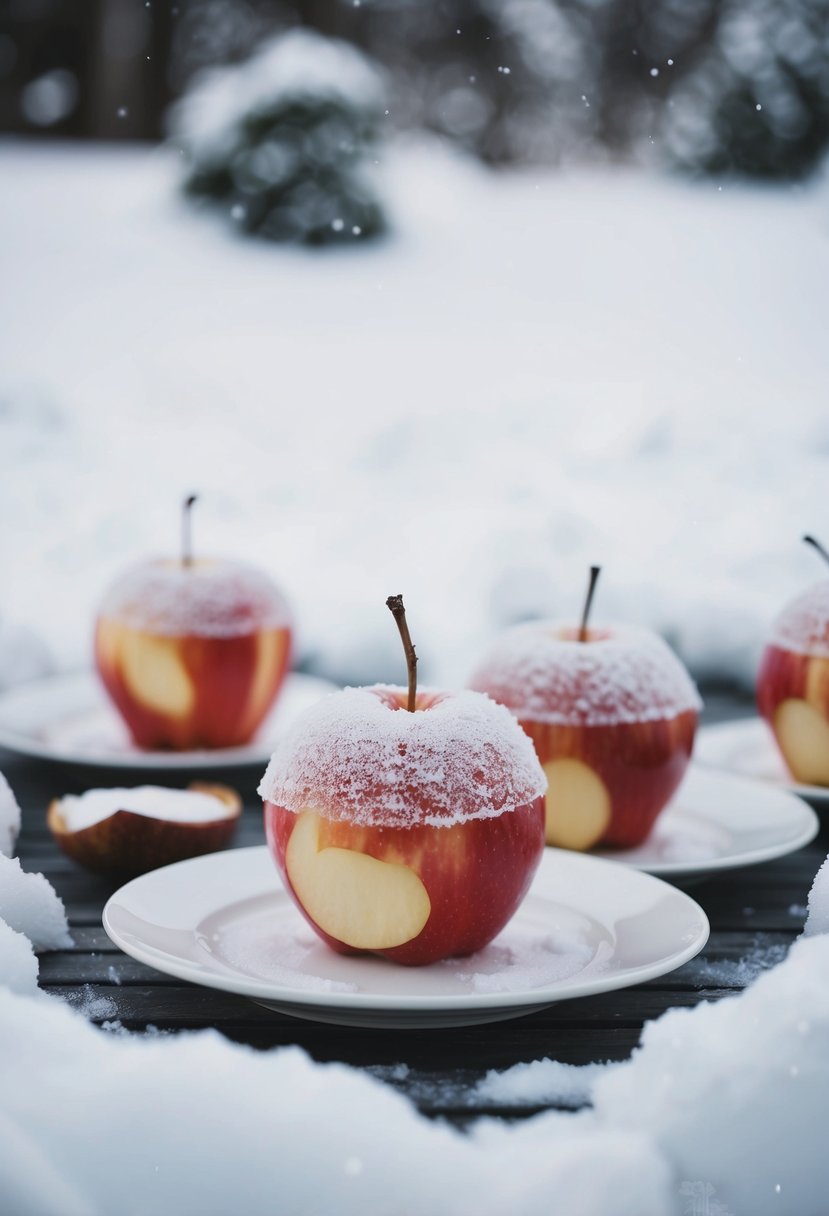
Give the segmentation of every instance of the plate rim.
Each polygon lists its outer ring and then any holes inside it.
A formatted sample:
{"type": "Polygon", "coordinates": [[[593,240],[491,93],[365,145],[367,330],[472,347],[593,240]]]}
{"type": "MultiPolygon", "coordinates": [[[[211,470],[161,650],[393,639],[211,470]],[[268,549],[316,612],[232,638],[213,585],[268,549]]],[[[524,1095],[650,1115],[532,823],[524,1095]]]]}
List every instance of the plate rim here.
{"type": "MultiPolygon", "coordinates": [[[[695,755],[688,772],[700,771],[709,777],[719,777],[744,786],[758,786],[766,790],[772,790],[786,799],[802,818],[802,830],[785,841],[718,857],[685,861],[645,862],[626,859],[626,850],[619,850],[618,854],[600,850],[594,856],[601,859],[615,860],[624,865],[661,878],[674,878],[685,877],[702,878],[762,863],[788,855],[810,843],[820,831],[820,819],[812,807],[789,787],[751,777],[736,772],[700,763],[695,755]]],[[[675,797],[681,797],[682,786],[675,797]]]]}
{"type": "MultiPolygon", "coordinates": [[[[787,791],[798,796],[802,799],[810,799],[820,803],[829,805],[829,787],[824,787],[804,784],[788,779],[776,781],[758,774],[751,774],[739,769],[729,768],[723,763],[705,759],[698,755],[696,746],[694,760],[707,770],[727,773],[745,780],[755,781],[766,787],[787,791]]],[[[771,748],[775,745],[769,737],[770,729],[761,715],[753,714],[700,726],[697,735],[697,742],[701,737],[713,738],[719,735],[736,734],[754,732],[758,735],[765,733],[771,748]]]]}
{"type": "MultiPolygon", "coordinates": [[[[54,745],[8,727],[2,722],[2,714],[18,697],[40,693],[47,696],[57,688],[88,688],[97,687],[104,693],[93,669],[83,668],[61,672],[15,685],[0,691],[0,747],[16,754],[66,765],[106,769],[154,771],[186,771],[197,767],[215,769],[238,767],[252,767],[267,764],[273,751],[273,741],[252,742],[242,747],[224,748],[180,752],[172,751],[137,750],[126,752],[99,751],[83,753],[54,745]]],[[[320,682],[322,696],[324,684],[332,690],[337,686],[323,678],[300,672],[288,672],[286,681],[294,677],[320,682]]],[[[106,696],[102,694],[102,705],[106,707],[106,696]]]]}
{"type": "MultiPolygon", "coordinates": [[[[125,941],[111,924],[110,909],[126,889],[151,876],[186,866],[194,868],[228,854],[269,855],[268,845],[256,845],[185,860],[132,879],[110,895],[103,909],[102,922],[106,933],[117,947],[135,959],[164,973],[197,985],[286,1006],[392,1013],[440,1013],[516,1009],[539,1009],[563,1000],[575,999],[635,986],[671,973],[703,950],[710,936],[710,922],[703,908],[684,891],[647,872],[605,859],[558,849],[545,848],[541,866],[549,856],[603,868],[608,866],[625,876],[628,881],[658,884],[672,899],[684,904],[699,919],[699,928],[693,939],[665,959],[622,971],[601,971],[587,983],[569,985],[562,981],[527,990],[496,993],[462,993],[439,996],[412,994],[398,997],[356,992],[321,992],[277,987],[265,981],[238,982],[217,972],[197,972],[196,966],[172,957],[162,966],[152,952],[131,941],[125,941]]],[[[274,865],[274,892],[288,899],[274,865]]]]}

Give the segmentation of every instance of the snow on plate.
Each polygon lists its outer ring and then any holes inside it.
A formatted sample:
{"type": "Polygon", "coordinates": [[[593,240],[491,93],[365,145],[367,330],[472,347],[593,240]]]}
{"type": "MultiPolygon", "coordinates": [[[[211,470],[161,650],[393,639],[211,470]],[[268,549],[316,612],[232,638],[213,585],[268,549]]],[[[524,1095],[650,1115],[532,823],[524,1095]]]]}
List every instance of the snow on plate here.
{"type": "Polygon", "coordinates": [[[825,390],[829,360],[822,304],[829,263],[825,181],[798,188],[669,181],[627,171],[489,173],[431,144],[388,151],[383,174],[396,233],[375,247],[320,255],[241,241],[176,199],[177,166],[166,153],[146,149],[96,150],[0,142],[0,263],[14,290],[0,294],[0,514],[15,524],[0,533],[1,613],[44,637],[64,667],[89,663],[92,614],[108,582],[126,563],[177,550],[179,499],[195,487],[203,494],[194,534],[197,554],[225,553],[260,564],[282,585],[297,611],[301,654],[313,670],[353,683],[403,680],[403,657],[383,603],[389,593],[404,592],[425,682],[461,682],[495,630],[529,613],[576,618],[590,561],[607,565],[594,615],[659,628],[696,673],[752,677],[761,642],[781,605],[820,574],[817,558],[798,545],[801,532],[822,527],[829,451],[825,390]]]}

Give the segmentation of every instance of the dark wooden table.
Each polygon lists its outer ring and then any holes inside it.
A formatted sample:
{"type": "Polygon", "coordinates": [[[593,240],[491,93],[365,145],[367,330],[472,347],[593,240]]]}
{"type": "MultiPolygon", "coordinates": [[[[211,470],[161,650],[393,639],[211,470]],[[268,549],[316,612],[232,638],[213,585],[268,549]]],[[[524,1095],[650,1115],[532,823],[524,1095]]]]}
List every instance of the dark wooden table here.
{"type": "MultiPolygon", "coordinates": [[[[45,826],[47,802],[57,795],[115,783],[112,774],[35,761],[0,752],[0,764],[22,804],[24,824],[17,852],[25,869],[43,871],[66,903],[75,944],[73,949],[43,955],[39,964],[42,987],[78,1007],[96,1024],[117,1023],[134,1032],[172,1032],[213,1026],[231,1039],[262,1048],[299,1045],[318,1061],[341,1061],[368,1070],[409,1095],[425,1113],[464,1123],[481,1111],[471,1091],[487,1071],[546,1057],[574,1063],[626,1059],[638,1042],[643,1023],[670,1008],[726,997],[741,987],[750,974],[779,960],[802,926],[808,889],[829,847],[827,827],[810,846],[777,861],[739,870],[697,886],[691,891],[710,917],[712,932],[706,951],[697,959],[662,979],[608,995],[564,1002],[539,1013],[509,1021],[460,1029],[391,1031],[338,1028],[271,1013],[240,997],[182,983],[135,962],[111,944],[101,925],[102,906],[117,885],[83,871],[59,853],[45,826]],[[748,957],[750,967],[737,965],[748,957]]],[[[261,807],[255,792],[259,773],[227,770],[220,778],[241,791],[246,804],[236,846],[263,843],[261,807]]],[[[751,707],[726,697],[708,698],[708,722],[751,712],[751,707]]],[[[486,1107],[487,1113],[515,1117],[536,1113],[539,1107],[525,1106],[514,1108],[486,1107]]],[[[147,773],[122,773],[116,783],[135,784],[148,780],[147,773]]],[[[155,777],[165,784],[186,784],[187,778],[155,777]]]]}

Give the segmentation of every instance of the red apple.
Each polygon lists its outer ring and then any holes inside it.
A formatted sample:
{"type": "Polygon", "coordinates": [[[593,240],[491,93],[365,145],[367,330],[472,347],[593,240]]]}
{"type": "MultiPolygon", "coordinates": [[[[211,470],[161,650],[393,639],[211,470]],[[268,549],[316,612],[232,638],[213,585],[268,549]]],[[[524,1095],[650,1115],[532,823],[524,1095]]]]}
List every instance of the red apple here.
{"type": "Polygon", "coordinates": [[[806,784],[829,785],[829,580],[824,580],[810,587],[786,606],[775,621],[770,642],[764,649],[757,678],[757,701],[760,712],[769,724],[785,761],[795,780],[806,784]]]}
{"type": "Polygon", "coordinates": [[[182,559],[147,561],[125,572],[108,591],[98,614],[95,638],[95,658],[100,677],[139,748],[184,750],[240,746],[249,741],[273,705],[288,669],[292,635],[289,610],[281,594],[268,577],[254,567],[228,560],[192,560],[186,543],[182,559]]]}
{"type": "Polygon", "coordinates": [[[136,875],[183,859],[227,848],[234,835],[242,809],[241,799],[233,789],[218,784],[194,783],[188,787],[189,800],[182,797],[182,791],[149,786],[131,790],[94,790],[79,798],[71,797],[53,800],[48,808],[47,823],[58,845],[73,861],[102,874],[136,875]],[[98,807],[104,802],[104,813],[90,813],[87,805],[90,795],[98,797],[98,807]],[[83,817],[76,822],[78,806],[83,817]]]}
{"type": "Polygon", "coordinates": [[[642,842],[681,781],[689,761],[701,702],[688,673],[667,645],[651,631],[619,626],[583,630],[554,622],[534,622],[511,629],[498,640],[474,672],[469,685],[511,709],[532,741],[549,782],[546,798],[546,843],[581,851],[598,846],[629,848],[642,842]]]}
{"type": "Polygon", "coordinates": [[[544,777],[530,743],[507,711],[475,693],[420,692],[379,686],[333,693],[305,712],[275,754],[261,784],[267,838],[287,891],[320,937],[340,953],[373,952],[403,964],[423,964],[480,950],[506,925],[525,895],[544,849],[544,777]]]}

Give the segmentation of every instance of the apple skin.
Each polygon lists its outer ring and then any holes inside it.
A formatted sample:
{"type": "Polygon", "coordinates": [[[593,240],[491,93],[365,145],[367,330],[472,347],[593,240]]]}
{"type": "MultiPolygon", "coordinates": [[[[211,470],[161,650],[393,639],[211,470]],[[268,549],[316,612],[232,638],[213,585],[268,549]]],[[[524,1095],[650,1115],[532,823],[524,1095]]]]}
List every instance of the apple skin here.
{"type": "Polygon", "coordinates": [[[758,709],[772,731],[785,763],[795,780],[806,784],[829,785],[829,659],[823,655],[813,655],[793,651],[773,643],[765,646],[758,671],[756,693],[758,709]],[[787,704],[799,704],[800,712],[812,718],[811,731],[825,733],[825,740],[818,736],[813,747],[798,746],[797,735],[787,734],[781,718],[781,710],[787,704]],[[825,732],[821,731],[824,722],[825,732]]]}
{"type": "Polygon", "coordinates": [[[681,783],[691,756],[701,701],[684,667],[661,639],[650,631],[621,626],[589,629],[587,641],[578,641],[578,631],[570,625],[542,621],[516,627],[500,638],[468,683],[510,709],[531,739],[548,777],[546,843],[579,851],[597,847],[628,849],[641,845],[653,828],[656,820],[681,783]],[[560,774],[569,769],[569,788],[560,774]]]}
{"type": "Polygon", "coordinates": [[[552,761],[567,758],[582,761],[601,779],[610,796],[610,818],[607,828],[592,846],[624,849],[636,847],[648,837],[659,815],[681,784],[691,755],[697,723],[697,712],[687,711],[673,718],[613,725],[573,726],[518,720],[533,741],[542,767],[552,761]]]}
{"type": "Polygon", "coordinates": [[[275,701],[287,673],[291,655],[291,629],[286,627],[224,637],[181,635],[170,637],[141,630],[101,616],[96,624],[95,657],[100,678],[139,748],[151,750],[194,750],[242,746],[250,740],[275,701]],[[166,713],[138,697],[125,672],[123,658],[128,646],[138,653],[143,643],[170,648],[193,687],[192,703],[185,713],[166,713]]]}
{"type": "Polygon", "coordinates": [[[188,789],[216,797],[227,807],[227,818],[203,822],[177,822],[138,814],[128,810],[119,810],[107,818],[75,832],[68,830],[62,812],[59,798],[51,802],[47,814],[48,825],[61,850],[75,862],[99,874],[131,877],[182,860],[227,848],[231,843],[241,815],[242,803],[235,791],[226,786],[193,782],[188,789]]]}
{"type": "MultiPolygon", "coordinates": [[[[487,945],[508,922],[527,893],[544,850],[544,799],[541,795],[529,803],[492,818],[470,820],[449,826],[415,825],[408,828],[360,825],[319,817],[319,845],[364,853],[383,861],[405,864],[419,876],[432,903],[429,918],[418,936],[400,946],[371,951],[402,965],[424,965],[446,958],[471,954],[487,945]]],[[[267,840],[286,889],[313,930],[335,951],[345,954],[366,953],[335,939],[321,929],[307,913],[290,882],[285,863],[288,842],[299,818],[296,813],[266,801],[264,813],[267,840]]]]}

